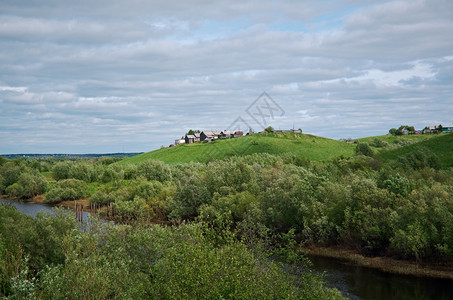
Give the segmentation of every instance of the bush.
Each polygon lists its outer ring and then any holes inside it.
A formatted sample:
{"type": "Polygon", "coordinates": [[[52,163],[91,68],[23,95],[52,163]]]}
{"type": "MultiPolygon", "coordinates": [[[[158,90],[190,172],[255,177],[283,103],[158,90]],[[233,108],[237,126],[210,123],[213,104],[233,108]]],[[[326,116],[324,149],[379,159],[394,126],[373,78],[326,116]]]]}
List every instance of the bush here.
{"type": "Polygon", "coordinates": [[[376,138],[370,143],[370,147],[371,146],[378,148],[382,148],[390,146],[389,145],[389,143],[378,138],[376,138]]]}
{"type": "Polygon", "coordinates": [[[146,160],[140,164],[137,168],[136,176],[142,176],[148,180],[154,180],[158,181],[163,182],[167,181],[171,179],[171,170],[169,166],[164,163],[160,161],[154,160],[146,160]]]}
{"type": "Polygon", "coordinates": [[[56,184],[46,195],[46,203],[57,203],[62,201],[71,200],[75,200],[86,197],[88,196],[86,183],[83,181],[75,179],[66,179],[58,182],[56,184]]]}
{"type": "Polygon", "coordinates": [[[25,165],[19,161],[10,161],[1,166],[0,171],[0,187],[1,191],[3,191],[9,186],[15,183],[19,178],[19,177],[26,169],[25,165]]]}
{"type": "Polygon", "coordinates": [[[358,143],[356,147],[355,152],[356,155],[373,156],[373,151],[369,145],[368,143],[358,143]]]}
{"type": "Polygon", "coordinates": [[[71,162],[67,161],[62,161],[64,162],[58,162],[52,169],[53,176],[55,180],[62,180],[70,178],[70,171],[72,166],[71,162]]]}
{"type": "Polygon", "coordinates": [[[73,163],[69,169],[69,174],[67,178],[71,178],[81,180],[87,182],[87,183],[96,181],[97,177],[96,171],[92,165],[85,163],[73,163]]]}
{"type": "Polygon", "coordinates": [[[47,180],[39,173],[35,174],[26,173],[22,173],[19,177],[18,182],[8,187],[5,191],[11,196],[21,198],[32,198],[45,192],[48,184],[47,180]]]}
{"type": "Polygon", "coordinates": [[[438,170],[442,167],[441,163],[438,156],[427,148],[420,148],[415,151],[404,157],[398,157],[398,163],[403,166],[407,168],[411,168],[417,170],[424,169],[422,168],[429,167],[438,170]]]}

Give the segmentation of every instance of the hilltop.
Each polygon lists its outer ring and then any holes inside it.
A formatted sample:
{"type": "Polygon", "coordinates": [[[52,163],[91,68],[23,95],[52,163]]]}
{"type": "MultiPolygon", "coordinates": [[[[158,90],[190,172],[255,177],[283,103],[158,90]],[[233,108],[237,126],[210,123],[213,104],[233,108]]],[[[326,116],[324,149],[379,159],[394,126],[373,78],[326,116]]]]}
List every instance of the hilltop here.
{"type": "Polygon", "coordinates": [[[230,139],[222,139],[207,143],[200,142],[189,144],[183,144],[173,147],[159,149],[122,160],[122,164],[130,163],[137,164],[145,160],[152,159],[159,160],[169,164],[185,163],[190,162],[205,162],[211,159],[221,159],[232,156],[243,156],[258,153],[280,154],[287,153],[291,153],[315,161],[321,161],[340,156],[352,156],[354,153],[355,145],[331,139],[300,133],[288,133],[261,133],[230,139]]]}
{"type": "MultiPolygon", "coordinates": [[[[233,156],[243,156],[258,153],[280,154],[289,153],[314,161],[324,161],[341,156],[348,157],[353,156],[356,145],[349,143],[312,135],[299,133],[261,133],[230,139],[220,139],[209,143],[200,142],[159,149],[127,158],[118,163],[123,164],[137,164],[149,159],[159,160],[169,164],[173,164],[193,162],[205,162],[212,159],[222,159],[233,156]]],[[[360,138],[354,141],[369,143],[377,153],[377,157],[385,161],[390,161],[407,156],[422,149],[428,149],[439,157],[442,167],[447,168],[453,166],[453,134],[442,134],[393,136],[387,135],[360,138]],[[377,147],[373,146],[377,140],[387,143],[385,147],[377,147]]]]}

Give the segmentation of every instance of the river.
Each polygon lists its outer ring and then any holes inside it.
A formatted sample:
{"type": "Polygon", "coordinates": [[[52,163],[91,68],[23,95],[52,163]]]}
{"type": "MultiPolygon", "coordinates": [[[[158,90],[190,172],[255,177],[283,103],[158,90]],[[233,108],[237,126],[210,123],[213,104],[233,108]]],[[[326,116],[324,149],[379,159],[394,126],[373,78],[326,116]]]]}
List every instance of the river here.
{"type": "MultiPolygon", "coordinates": [[[[49,212],[52,213],[54,207],[49,205],[43,204],[31,203],[16,201],[8,199],[0,199],[0,204],[4,204],[14,206],[19,211],[30,216],[35,217],[37,213],[41,211],[45,212],[49,212]]],[[[87,221],[88,217],[91,214],[88,212],[83,212],[83,221],[87,221]]]]}
{"type": "MultiPolygon", "coordinates": [[[[399,299],[423,300],[434,299],[438,300],[449,299],[453,299],[453,280],[416,277],[412,276],[391,274],[374,269],[347,264],[336,259],[321,257],[309,257],[313,264],[313,269],[318,272],[325,272],[325,279],[329,287],[334,287],[341,291],[344,296],[355,300],[359,299],[362,300],[383,299],[388,300],[399,299]]],[[[35,217],[38,211],[47,211],[52,212],[52,207],[47,205],[20,202],[4,199],[0,199],[0,203],[11,205],[15,206],[18,210],[28,215],[35,217]]],[[[89,214],[88,212],[84,212],[83,218],[86,220],[89,214]]]]}
{"type": "Polygon", "coordinates": [[[334,287],[341,291],[343,295],[354,300],[359,299],[367,300],[372,299],[398,300],[403,299],[420,300],[437,299],[435,300],[453,299],[453,280],[447,279],[439,279],[393,274],[370,268],[351,265],[333,258],[317,257],[309,257],[313,264],[313,270],[326,273],[325,279],[329,287],[334,287]]]}

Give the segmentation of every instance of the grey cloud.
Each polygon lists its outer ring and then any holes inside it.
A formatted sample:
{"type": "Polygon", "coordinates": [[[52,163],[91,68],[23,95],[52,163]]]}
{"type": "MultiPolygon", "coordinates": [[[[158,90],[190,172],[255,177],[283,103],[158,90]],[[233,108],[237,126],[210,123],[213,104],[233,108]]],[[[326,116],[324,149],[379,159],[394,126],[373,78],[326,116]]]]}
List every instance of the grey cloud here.
{"type": "Polygon", "coordinates": [[[365,1],[358,6],[355,1],[330,1],[323,5],[316,1],[295,2],[255,1],[236,2],[208,1],[175,2],[171,1],[15,1],[3,1],[0,16],[0,118],[1,152],[95,152],[146,151],[168,144],[190,128],[207,129],[225,128],[239,116],[246,116],[245,109],[263,91],[268,91],[285,111],[285,117],[272,120],[272,125],[277,128],[302,127],[304,131],[335,138],[381,134],[401,122],[421,126],[428,121],[451,122],[448,113],[451,109],[453,45],[449,35],[453,20],[450,1],[394,1],[365,1]]]}

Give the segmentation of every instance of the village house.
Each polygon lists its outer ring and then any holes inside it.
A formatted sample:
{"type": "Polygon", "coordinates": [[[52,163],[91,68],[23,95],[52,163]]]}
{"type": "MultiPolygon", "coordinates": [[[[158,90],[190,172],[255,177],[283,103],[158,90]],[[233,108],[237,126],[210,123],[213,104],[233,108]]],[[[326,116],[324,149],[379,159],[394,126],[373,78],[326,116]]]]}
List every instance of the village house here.
{"type": "Polygon", "coordinates": [[[195,135],[186,135],[185,138],[185,142],[186,144],[190,144],[195,142],[195,135]]]}
{"type": "MultiPolygon", "coordinates": [[[[189,144],[202,141],[210,142],[217,139],[222,139],[235,138],[240,137],[244,135],[244,131],[234,131],[225,130],[221,131],[203,131],[200,133],[195,133],[191,135],[187,134],[180,139],[176,139],[174,144],[170,146],[175,146],[181,144],[189,144]]],[[[289,130],[279,130],[274,132],[286,132],[301,133],[300,129],[295,130],[294,128],[289,130]]],[[[245,135],[249,135],[254,133],[252,129],[245,135]]]]}
{"type": "Polygon", "coordinates": [[[200,134],[200,141],[209,141],[207,142],[214,140],[214,139],[218,139],[222,137],[222,132],[220,131],[202,131],[200,134]]]}

